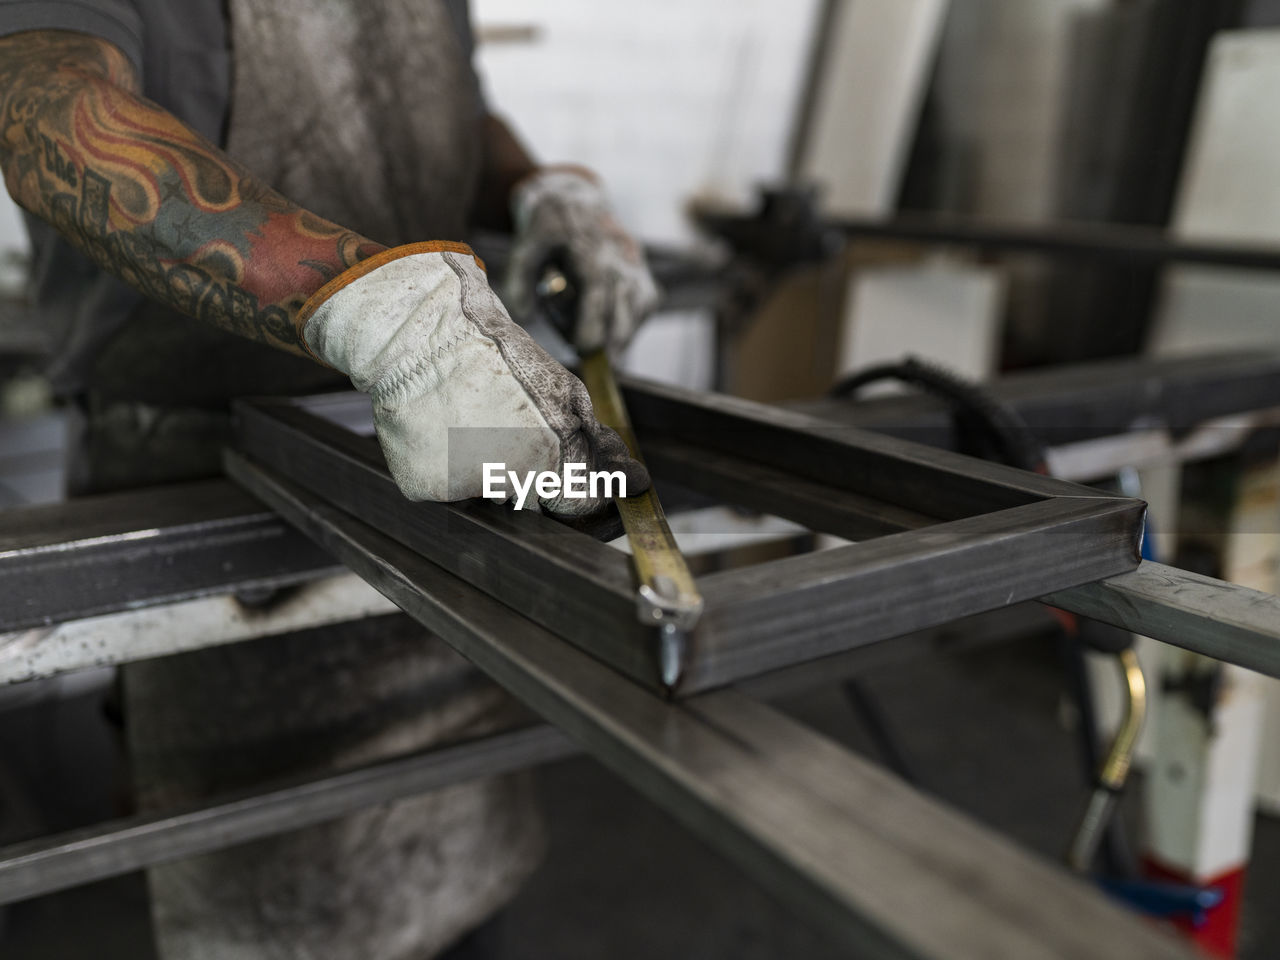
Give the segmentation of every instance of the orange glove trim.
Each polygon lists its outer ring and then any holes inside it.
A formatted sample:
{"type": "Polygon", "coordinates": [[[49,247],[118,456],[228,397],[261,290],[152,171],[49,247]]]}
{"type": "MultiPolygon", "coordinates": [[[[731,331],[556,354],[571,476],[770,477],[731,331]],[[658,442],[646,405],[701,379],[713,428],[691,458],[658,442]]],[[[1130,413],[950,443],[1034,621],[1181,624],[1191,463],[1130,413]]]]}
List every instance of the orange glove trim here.
{"type": "MultiPolygon", "coordinates": [[[[296,315],[295,323],[300,333],[304,331],[307,323],[315,311],[328,299],[346,287],[380,267],[397,259],[418,254],[451,252],[471,256],[482,271],[486,270],[485,264],[466,243],[452,241],[423,241],[386,249],[355,264],[325,284],[308,298],[296,315]]],[[[306,346],[305,336],[301,342],[306,346]]]]}

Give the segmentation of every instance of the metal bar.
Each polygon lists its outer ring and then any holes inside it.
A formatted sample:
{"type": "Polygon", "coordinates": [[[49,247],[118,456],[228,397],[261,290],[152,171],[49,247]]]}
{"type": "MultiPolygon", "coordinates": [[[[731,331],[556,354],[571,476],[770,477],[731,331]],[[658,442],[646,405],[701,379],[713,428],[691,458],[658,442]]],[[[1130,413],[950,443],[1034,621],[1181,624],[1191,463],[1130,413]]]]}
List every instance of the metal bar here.
{"type": "Polygon", "coordinates": [[[718,394],[704,394],[664,384],[623,380],[623,391],[638,434],[647,446],[652,438],[668,438],[714,452],[743,457],[782,470],[796,477],[864,495],[927,516],[947,521],[1057,497],[1108,498],[1100,491],[812,417],[798,412],[718,394]]]}
{"type": "MultiPolygon", "coordinates": [[[[217,481],[90,498],[53,506],[4,511],[0,532],[0,629],[4,632],[142,605],[170,603],[179,596],[212,594],[262,585],[276,574],[299,581],[333,572],[332,563],[232,484],[217,481]],[[278,535],[296,546],[277,553],[281,566],[264,572],[258,564],[272,559],[256,549],[278,535]],[[238,530],[243,538],[216,539],[238,530]]],[[[1155,361],[1112,361],[1007,377],[992,385],[993,392],[1056,443],[1126,432],[1135,422],[1160,422],[1175,431],[1187,430],[1206,418],[1280,405],[1280,356],[1251,354],[1155,361]]],[[[820,419],[947,445],[954,444],[949,415],[936,402],[919,397],[851,403],[831,400],[806,403],[799,408],[820,419]]],[[[764,473],[734,482],[731,473],[720,471],[717,485],[708,478],[701,488],[729,500],[765,510],[752,489],[764,473]]],[[[356,394],[326,399],[325,412],[349,410],[354,422],[368,422],[368,399],[356,394]]],[[[681,442],[657,435],[643,438],[656,471],[674,477],[672,463],[665,462],[660,444],[681,442]]],[[[828,484],[815,482],[809,512],[820,509],[822,497],[837,494],[828,484]]],[[[773,480],[796,491],[801,481],[784,469],[774,468],[773,480]]],[[[892,526],[878,522],[849,535],[856,539],[884,532],[892,526]]],[[[682,444],[703,451],[713,472],[715,452],[704,445],[682,444]]],[[[749,471],[754,465],[736,457],[724,465],[749,471]]]]}
{"type": "Polygon", "coordinates": [[[1280,270],[1280,249],[1272,244],[1260,244],[1194,241],[1177,237],[1163,229],[1129,225],[1071,222],[1056,222],[1046,226],[1031,226],[928,215],[897,215],[891,220],[845,217],[828,222],[831,227],[853,238],[961,246],[986,250],[1148,266],[1161,266],[1172,263],[1269,271],[1280,270]]]}
{"type": "Polygon", "coordinates": [[[69,620],[236,590],[280,587],[340,572],[339,565],[247,494],[223,480],[112,495],[4,512],[0,540],[0,632],[9,632],[69,620]]]}
{"type": "MultiPolygon", "coordinates": [[[[1054,446],[1125,434],[1158,425],[1178,436],[1220,418],[1280,408],[1280,353],[1255,352],[1151,359],[1121,358],[1007,374],[985,386],[995,398],[1013,408],[1045,443],[1054,446]]],[[[863,399],[823,398],[793,402],[781,407],[750,406],[753,419],[765,411],[787,411],[825,422],[828,427],[854,427],[929,446],[955,450],[957,442],[952,415],[943,402],[921,394],[863,399]]],[[[349,425],[370,423],[368,399],[356,393],[305,399],[307,409],[342,420],[349,425]]],[[[648,458],[656,440],[677,439],[659,422],[645,424],[639,431],[648,458]]],[[[652,391],[650,385],[631,382],[628,393],[652,391]]],[[[728,444],[723,452],[734,455],[745,451],[728,444]]],[[[639,429],[638,409],[631,409],[639,429]]]]}
{"type": "Polygon", "coordinates": [[[1053,866],[935,801],[918,794],[881,769],[732,690],[671,704],[663,701],[396,542],[278,476],[242,461],[237,471],[253,490],[428,628],[758,880],[865,959],[984,960],[1014,956],[1022,960],[1191,960],[1191,950],[1053,866]]]}
{"type": "Polygon", "coordinates": [[[1082,584],[1132,569],[1138,564],[1138,536],[1145,504],[1130,500],[1096,501],[1069,498],[1038,503],[824,551],[797,556],[707,576],[700,581],[708,608],[682,690],[689,692],[735,682],[757,674],[945,623],[958,618],[1041,596],[1054,583],[1082,584]]]}
{"type": "Polygon", "coordinates": [[[1280,597],[1145,560],[1137,569],[1129,573],[1043,596],[1046,603],[1145,635],[1182,648],[1280,678],[1280,597]]]}
{"type": "Polygon", "coordinates": [[[645,442],[646,460],[654,474],[667,481],[727,503],[791,520],[814,530],[824,530],[855,541],[935,524],[938,519],[814,481],[796,478],[784,470],[667,438],[655,438],[645,442]]]}
{"type": "MultiPolygon", "coordinates": [[[[238,438],[242,448],[256,461],[323,494],[326,499],[352,513],[561,636],[584,647],[620,671],[647,685],[661,687],[656,630],[640,625],[636,615],[636,587],[628,558],[610,547],[539,514],[480,501],[447,504],[406,502],[389,476],[375,439],[358,435],[286,402],[255,401],[237,404],[238,438]]],[[[242,480],[232,460],[232,476],[242,480]]]]}
{"type": "MultiPolygon", "coordinates": [[[[1269,271],[1280,270],[1280,250],[1275,245],[1190,240],[1177,237],[1162,228],[1107,223],[1063,222],[1031,226],[932,214],[897,214],[891,219],[856,217],[824,218],[814,221],[813,230],[833,231],[853,240],[968,247],[977,250],[1016,254],[1028,254],[1147,267],[1177,263],[1269,271]]],[[[693,212],[700,225],[714,233],[732,239],[736,247],[747,250],[773,250],[778,226],[764,217],[717,212],[709,207],[693,212]]]]}
{"type": "MultiPolygon", "coordinates": [[[[773,467],[791,476],[856,493],[939,520],[954,519],[1060,496],[1105,498],[1109,495],[1093,489],[940,450],[784,408],[720,394],[700,392],[621,376],[618,381],[638,438],[645,447],[670,440],[773,467]]],[[[307,409],[322,403],[325,414],[349,427],[369,418],[367,399],[332,397],[298,400],[307,409]]],[[[296,405],[283,403],[263,404],[256,407],[299,423],[296,405]]],[[[336,444],[343,441],[338,434],[330,432],[336,444]]]]}
{"type": "Polygon", "coordinates": [[[119,664],[302,630],[397,612],[396,607],[345,569],[341,575],[323,578],[300,585],[261,605],[247,606],[230,595],[212,595],[160,605],[153,605],[0,635],[0,686],[40,679],[84,669],[119,664]]]}
{"type": "Polygon", "coordinates": [[[555,728],[539,725],[468,742],[421,752],[321,778],[283,782],[252,793],[232,794],[184,811],[140,815],[0,848],[0,904],[18,901],[337,818],[360,809],[471,780],[507,773],[572,755],[578,750],[555,728]]]}

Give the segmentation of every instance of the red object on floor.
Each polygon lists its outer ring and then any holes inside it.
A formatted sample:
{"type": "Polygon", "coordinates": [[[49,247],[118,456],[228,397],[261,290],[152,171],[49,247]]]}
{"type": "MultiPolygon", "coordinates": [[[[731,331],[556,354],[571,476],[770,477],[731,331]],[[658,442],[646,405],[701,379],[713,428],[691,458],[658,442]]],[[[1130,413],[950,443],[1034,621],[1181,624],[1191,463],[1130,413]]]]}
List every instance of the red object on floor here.
{"type": "Polygon", "coordinates": [[[1149,856],[1143,858],[1143,869],[1148,879],[1218,888],[1223,892],[1223,899],[1218,905],[1206,911],[1204,922],[1197,928],[1189,917],[1173,918],[1174,925],[1209,956],[1223,960],[1232,960],[1236,955],[1236,945],[1242,898],[1245,869],[1244,865],[1205,881],[1191,877],[1181,870],[1164,865],[1149,856]]]}

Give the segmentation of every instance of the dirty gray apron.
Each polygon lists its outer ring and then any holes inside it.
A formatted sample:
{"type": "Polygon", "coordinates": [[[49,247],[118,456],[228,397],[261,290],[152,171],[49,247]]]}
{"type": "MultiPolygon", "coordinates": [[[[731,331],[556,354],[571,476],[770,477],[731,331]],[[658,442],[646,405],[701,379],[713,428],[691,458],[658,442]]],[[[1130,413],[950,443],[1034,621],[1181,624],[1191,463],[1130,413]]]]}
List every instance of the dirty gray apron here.
{"type": "MultiPolygon", "coordinates": [[[[479,104],[466,56],[445,4],[436,0],[230,0],[235,74],[228,152],[294,201],[384,243],[462,237],[478,171],[479,104]]],[[[506,777],[381,806],[341,820],[150,870],[149,878],[157,940],[163,960],[423,960],[452,942],[508,899],[536,865],[542,842],[525,777],[506,777]]],[[[401,616],[158,659],[124,668],[129,745],[138,800],[144,808],[170,807],[273,777],[325,772],[482,733],[510,720],[513,703],[447,648],[401,616]]],[[[217,447],[227,434],[226,399],[236,394],[314,389],[326,385],[324,370],[148,306],[99,358],[73,483],[81,492],[217,473],[217,447]]]]}

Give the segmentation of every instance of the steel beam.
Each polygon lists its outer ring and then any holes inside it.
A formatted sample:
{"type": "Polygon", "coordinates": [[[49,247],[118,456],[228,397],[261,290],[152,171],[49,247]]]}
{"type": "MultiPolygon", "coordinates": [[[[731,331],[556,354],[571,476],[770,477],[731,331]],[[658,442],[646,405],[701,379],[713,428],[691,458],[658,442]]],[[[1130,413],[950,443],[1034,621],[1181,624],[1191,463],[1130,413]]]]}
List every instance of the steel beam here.
{"type": "Polygon", "coordinates": [[[140,815],[0,848],[0,904],[14,902],[330,820],[364,808],[475,779],[507,773],[570,755],[577,749],[554,728],[538,725],[470,742],[437,748],[325,777],[270,784],[254,792],[224,796],[182,811],[140,815]]]}
{"type": "Polygon", "coordinates": [[[1143,562],[1136,571],[1052,594],[1042,598],[1055,606],[1133,631],[1194,652],[1280,678],[1280,597],[1152,562],[1143,562]]]}
{"type": "Polygon", "coordinates": [[[798,231],[784,232],[792,223],[780,224],[765,217],[720,212],[708,207],[694,210],[695,218],[703,227],[728,240],[737,249],[758,255],[773,256],[785,262],[790,255],[781,241],[789,240],[794,247],[830,254],[830,246],[819,244],[817,239],[834,233],[852,240],[962,247],[1021,255],[1031,254],[1119,265],[1150,267],[1183,264],[1268,271],[1280,271],[1280,249],[1273,244],[1208,242],[1182,239],[1161,228],[1107,223],[1059,222],[1044,226],[980,220],[930,214],[898,214],[891,219],[856,217],[801,220],[798,231]]]}
{"type": "Polygon", "coordinates": [[[1044,227],[931,215],[899,215],[892,219],[843,218],[830,221],[831,227],[854,239],[925,243],[1022,254],[1031,254],[1141,266],[1184,264],[1280,272],[1280,248],[1273,244],[1196,241],[1178,237],[1161,228],[1117,224],[1058,222],[1044,227]]]}
{"type": "Polygon", "coordinates": [[[1053,500],[711,575],[699,581],[707,608],[682,690],[706,689],[1041,596],[1049,583],[1084,584],[1133,568],[1138,561],[1134,532],[1144,508],[1140,501],[1116,500],[1100,504],[1085,499],[1053,500]]]}
{"type": "Polygon", "coordinates": [[[262,590],[295,584],[341,571],[340,566],[247,494],[226,481],[210,481],[146,491],[86,498],[66,503],[5,512],[0,531],[0,633],[125,610],[238,590],[262,590]]]}
{"type": "Polygon", "coordinates": [[[651,436],[644,444],[645,459],[654,475],[665,485],[670,482],[727,503],[768,515],[784,517],[811,529],[834,533],[849,540],[862,540],[935,524],[936,518],[816,481],[799,478],[779,468],[669,438],[651,436]]]}
{"type": "Polygon", "coordinates": [[[1057,497],[1108,499],[1110,495],[1093,489],[818,418],[795,411],[724,395],[700,393],[664,384],[626,380],[622,383],[626,401],[642,445],[653,438],[674,440],[707,451],[740,457],[784,471],[788,475],[850,492],[938,520],[959,519],[1057,497]]]}
{"type": "Polygon", "coordinates": [[[95,616],[0,635],[0,686],[40,679],[84,669],[121,664],[237,642],[396,613],[396,607],[348,571],[298,585],[262,603],[247,605],[231,594],[211,595],[95,616]]]}
{"type": "Polygon", "coordinates": [[[996,956],[1026,960],[1167,960],[1193,957],[1190,948],[1117,906],[1083,883],[798,724],[730,690],[675,703],[665,702],[402,545],[286,480],[241,460],[236,471],[277,510],[418,620],[654,801],[861,957],[877,960],[988,960],[996,956]]]}

